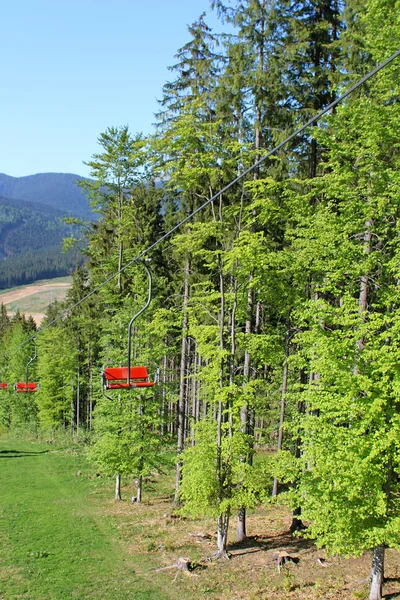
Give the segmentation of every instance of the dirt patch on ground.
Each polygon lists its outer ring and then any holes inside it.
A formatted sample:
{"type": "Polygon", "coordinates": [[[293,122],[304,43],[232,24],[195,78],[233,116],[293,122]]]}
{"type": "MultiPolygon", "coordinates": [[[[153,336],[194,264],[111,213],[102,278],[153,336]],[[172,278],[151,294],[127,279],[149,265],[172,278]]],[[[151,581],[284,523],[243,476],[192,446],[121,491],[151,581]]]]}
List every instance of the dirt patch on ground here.
{"type": "Polygon", "coordinates": [[[68,283],[47,283],[45,284],[35,284],[19,288],[6,292],[0,294],[0,301],[5,305],[15,301],[40,292],[50,291],[56,288],[62,288],[69,289],[72,285],[68,283]]]}
{"type": "Polygon", "coordinates": [[[36,283],[0,293],[0,302],[6,306],[8,315],[12,316],[16,313],[15,304],[18,304],[18,309],[28,317],[31,315],[38,327],[45,316],[45,309],[50,302],[54,299],[60,300],[64,298],[66,293],[71,286],[71,282],[49,281],[48,282],[36,283]],[[32,301],[32,307],[28,306],[32,301]]]}
{"type": "MultiPolygon", "coordinates": [[[[174,591],[174,597],[179,600],[205,597],[209,600],[366,600],[368,596],[371,553],[367,552],[359,558],[345,558],[328,556],[310,540],[303,537],[293,537],[288,530],[292,516],[286,507],[277,505],[261,506],[248,515],[248,539],[243,543],[234,543],[236,519],[232,518],[231,535],[233,539],[229,545],[230,560],[217,562],[206,560],[216,550],[217,540],[215,520],[206,518],[186,519],[176,515],[170,502],[159,498],[149,498],[145,489],[145,502],[141,505],[133,504],[128,500],[132,490],[128,488],[122,492],[127,499],[119,503],[107,502],[108,511],[114,518],[118,539],[127,554],[136,562],[138,554],[147,559],[147,568],[137,569],[137,575],[152,580],[157,579],[168,589],[174,591]],[[191,561],[193,571],[188,574],[171,567],[176,564],[180,557],[185,557],[191,561]],[[278,557],[289,555],[293,560],[279,568],[278,557]]],[[[400,573],[399,552],[387,549],[386,556],[384,596],[386,600],[400,598],[400,573]]]]}

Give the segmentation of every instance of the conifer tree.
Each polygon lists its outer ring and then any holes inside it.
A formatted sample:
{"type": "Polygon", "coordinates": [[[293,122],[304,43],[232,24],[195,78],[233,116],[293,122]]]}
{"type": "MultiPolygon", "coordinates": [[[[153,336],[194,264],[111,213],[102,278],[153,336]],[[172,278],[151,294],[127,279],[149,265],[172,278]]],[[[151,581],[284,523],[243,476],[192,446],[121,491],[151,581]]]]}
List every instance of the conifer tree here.
{"type": "Polygon", "coordinates": [[[71,425],[71,404],[76,400],[73,396],[74,384],[76,390],[76,367],[77,351],[75,345],[69,337],[65,327],[58,326],[49,328],[38,335],[38,363],[37,370],[40,381],[40,392],[37,396],[38,418],[43,427],[52,431],[60,427],[66,428],[71,425]]]}

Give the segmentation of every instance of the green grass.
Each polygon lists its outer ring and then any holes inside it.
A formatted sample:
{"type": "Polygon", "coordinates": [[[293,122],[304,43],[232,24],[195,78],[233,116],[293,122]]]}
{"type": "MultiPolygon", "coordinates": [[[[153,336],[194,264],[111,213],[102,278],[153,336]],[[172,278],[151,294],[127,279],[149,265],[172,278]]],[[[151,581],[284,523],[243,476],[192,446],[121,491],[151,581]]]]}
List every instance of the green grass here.
{"type": "Polygon", "coordinates": [[[150,581],[135,575],[135,571],[150,571],[152,566],[145,557],[129,554],[116,538],[115,522],[112,516],[105,514],[105,499],[98,480],[93,476],[81,453],[74,451],[49,449],[48,445],[4,439],[0,439],[0,598],[7,600],[23,598],[35,600],[100,599],[119,599],[132,598],[139,600],[168,599],[168,594],[150,581]]]}
{"type": "MultiPolygon", "coordinates": [[[[204,561],[216,548],[216,524],[213,518],[184,519],[177,514],[172,504],[174,485],[174,454],[166,454],[165,474],[155,473],[145,479],[143,504],[130,503],[133,492],[132,478],[124,477],[123,502],[113,502],[113,479],[96,476],[78,443],[72,446],[70,438],[57,437],[56,445],[12,439],[5,434],[0,439],[0,600],[173,600],[344,600],[366,597],[365,581],[370,571],[371,557],[369,552],[362,557],[346,560],[330,556],[324,569],[316,561],[324,553],[307,540],[292,537],[288,531],[292,513],[287,507],[276,505],[259,506],[248,514],[248,541],[242,544],[234,544],[234,517],[231,524],[230,561],[214,562],[204,561]],[[298,557],[300,562],[278,572],[276,566],[276,551],[285,551],[298,557]],[[174,565],[179,557],[188,557],[197,568],[190,574],[179,573],[174,569],[156,570],[174,565]]],[[[399,551],[389,549],[385,558],[387,581],[384,589],[388,597],[400,597],[399,551]]]]}

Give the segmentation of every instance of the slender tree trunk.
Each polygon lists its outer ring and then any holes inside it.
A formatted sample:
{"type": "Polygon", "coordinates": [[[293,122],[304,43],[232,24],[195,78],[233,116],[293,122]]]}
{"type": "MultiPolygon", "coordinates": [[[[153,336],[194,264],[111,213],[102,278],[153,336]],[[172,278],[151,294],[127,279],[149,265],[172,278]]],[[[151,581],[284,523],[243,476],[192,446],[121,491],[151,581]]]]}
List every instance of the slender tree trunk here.
{"type": "MultiPolygon", "coordinates": [[[[298,531],[304,530],[305,527],[301,519],[302,512],[300,506],[293,510],[292,517],[292,521],[291,525],[289,529],[291,533],[298,531]]],[[[300,460],[301,454],[301,441],[300,434],[295,443],[295,458],[300,460]]],[[[300,415],[304,414],[305,410],[305,405],[303,401],[298,402],[297,411],[300,415]]],[[[300,377],[304,386],[307,380],[306,373],[302,370],[300,377]]]]}
{"type": "Polygon", "coordinates": [[[241,542],[245,540],[247,536],[246,531],[246,511],[244,507],[240,507],[238,511],[236,527],[236,542],[241,542]]]}
{"type": "MultiPolygon", "coordinates": [[[[224,487],[225,479],[223,471],[222,458],[222,440],[223,406],[220,398],[218,402],[217,421],[217,465],[218,495],[219,503],[224,499],[225,492],[224,487]]],[[[212,558],[221,559],[228,559],[227,549],[229,522],[229,513],[221,513],[218,517],[218,549],[212,558]]],[[[224,350],[224,334],[225,312],[225,301],[223,276],[221,264],[219,264],[219,272],[221,300],[219,320],[219,333],[220,349],[224,350]]],[[[224,384],[224,365],[222,357],[220,360],[220,379],[219,384],[221,390],[224,384]]]]}
{"type": "Polygon", "coordinates": [[[198,363],[197,344],[195,343],[193,362],[193,375],[191,389],[191,399],[192,403],[191,418],[191,429],[190,433],[192,446],[195,444],[194,435],[194,427],[198,420],[197,416],[198,414],[198,405],[199,401],[197,391],[197,369],[198,363]]]}
{"type": "Polygon", "coordinates": [[[121,494],[121,475],[119,474],[116,475],[115,488],[115,500],[119,501],[122,499],[121,494]]]}
{"type": "Polygon", "coordinates": [[[163,360],[163,367],[162,384],[163,382],[162,391],[162,395],[161,418],[161,437],[164,438],[166,429],[165,422],[166,424],[166,409],[167,405],[166,396],[166,392],[167,370],[167,357],[164,353],[163,360]]]}
{"type": "Polygon", "coordinates": [[[384,564],[385,548],[382,544],[373,549],[372,565],[371,574],[371,584],[370,591],[369,600],[382,600],[382,592],[384,576],[384,564]]]}
{"type": "Polygon", "coordinates": [[[122,273],[121,273],[123,257],[123,243],[121,237],[122,210],[123,204],[123,189],[121,188],[119,193],[118,206],[118,227],[119,247],[118,252],[119,250],[118,261],[118,267],[117,290],[119,295],[121,293],[122,285],[121,279],[122,273]]]}
{"type": "Polygon", "coordinates": [[[229,520],[229,515],[226,513],[222,513],[218,518],[218,536],[217,540],[218,550],[214,557],[220,559],[228,559],[229,557],[227,553],[228,540],[229,520]]]}
{"type": "MultiPolygon", "coordinates": [[[[121,272],[123,256],[122,240],[120,238],[119,245],[118,270],[119,271],[117,281],[117,291],[119,295],[122,289],[121,276],[121,272]]],[[[115,492],[115,500],[119,501],[122,499],[121,494],[121,475],[117,473],[116,477],[115,492]]],[[[119,194],[119,209],[118,213],[119,229],[118,236],[122,235],[121,234],[121,230],[122,210],[123,194],[122,189],[119,194]]]]}
{"type": "MultiPolygon", "coordinates": [[[[247,316],[245,328],[245,333],[247,336],[251,334],[252,330],[253,312],[254,299],[253,292],[251,285],[253,278],[253,274],[251,274],[249,280],[250,285],[248,293],[247,310],[247,316]]],[[[246,529],[246,510],[243,506],[239,508],[236,529],[236,541],[241,542],[245,540],[247,536],[246,529]]],[[[242,405],[240,415],[241,427],[241,431],[246,434],[248,433],[248,428],[249,414],[247,402],[242,405]]],[[[250,369],[251,365],[250,358],[250,353],[246,347],[245,353],[243,374],[245,385],[250,381],[250,369]]],[[[242,461],[246,461],[247,457],[243,457],[242,461]]]]}
{"type": "MultiPolygon", "coordinates": [[[[289,334],[287,330],[286,334],[285,345],[285,359],[283,373],[280,415],[278,434],[277,450],[278,452],[282,449],[283,435],[283,429],[285,410],[285,405],[287,388],[288,374],[288,336],[289,334]]],[[[278,482],[277,478],[274,478],[272,494],[273,497],[276,497],[278,492],[278,482]]]]}
{"type": "Polygon", "coordinates": [[[136,502],[140,504],[142,502],[142,498],[143,480],[143,476],[141,475],[140,474],[137,480],[137,493],[136,502]]]}
{"type": "Polygon", "coordinates": [[[180,381],[180,391],[178,407],[177,422],[178,435],[177,446],[176,480],[175,483],[175,497],[174,502],[179,505],[180,499],[180,488],[182,465],[181,455],[184,449],[185,431],[186,397],[187,386],[186,377],[187,346],[188,342],[187,338],[188,326],[188,316],[187,309],[189,297],[189,286],[190,264],[188,259],[185,266],[185,277],[183,301],[182,341],[181,352],[180,381]]]}

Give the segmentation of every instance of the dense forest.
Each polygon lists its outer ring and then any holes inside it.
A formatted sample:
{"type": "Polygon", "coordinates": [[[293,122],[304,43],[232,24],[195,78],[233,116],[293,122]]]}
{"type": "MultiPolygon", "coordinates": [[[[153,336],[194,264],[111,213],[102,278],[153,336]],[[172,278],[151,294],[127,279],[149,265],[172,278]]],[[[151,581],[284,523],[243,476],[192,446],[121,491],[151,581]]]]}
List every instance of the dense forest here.
{"type": "Polygon", "coordinates": [[[214,558],[227,558],[229,525],[234,522],[237,540],[245,540],[248,509],[278,497],[293,508],[292,532],[310,537],[329,552],[347,556],[372,551],[370,600],[382,598],[385,547],[400,548],[400,318],[399,258],[400,166],[400,59],[396,59],[322,119],[261,164],[260,158],[400,47],[400,5],[398,0],[240,0],[212,0],[211,6],[235,33],[221,36],[207,26],[205,14],[189,27],[188,43],[178,50],[169,81],[163,88],[154,136],[146,137],[123,126],[111,126],[99,136],[99,152],[88,160],[91,179],[80,184],[101,218],[87,230],[87,264],[75,272],[73,285],[64,304],[51,305],[39,332],[19,314],[10,322],[3,309],[0,325],[4,382],[24,381],[26,365],[37,349],[37,358],[29,367],[29,379],[40,382],[39,394],[1,395],[0,417],[3,428],[31,427],[86,432],[91,456],[104,472],[116,477],[116,498],[120,497],[120,477],[135,475],[138,502],[146,492],[143,477],[161,466],[163,448],[176,446],[175,504],[186,516],[214,515],[219,533],[214,558]],[[100,369],[127,365],[128,323],[146,303],[149,283],[146,267],[153,276],[152,303],[132,324],[131,365],[147,365],[154,387],[102,390],[100,369]],[[224,187],[253,165],[253,169],[225,192],[224,187]],[[149,262],[134,260],[145,250],[149,262]],[[201,211],[195,210],[212,197],[216,198],[201,211]],[[173,233],[146,251],[173,228],[173,233]]]}
{"type": "Polygon", "coordinates": [[[0,197],[0,289],[26,284],[39,279],[52,278],[69,274],[84,260],[77,250],[63,251],[63,242],[67,237],[76,236],[80,228],[76,225],[68,224],[63,220],[63,213],[44,205],[0,197]]]}

